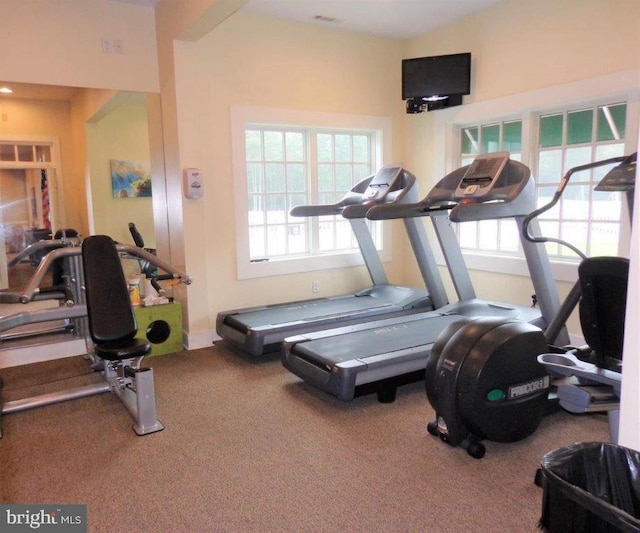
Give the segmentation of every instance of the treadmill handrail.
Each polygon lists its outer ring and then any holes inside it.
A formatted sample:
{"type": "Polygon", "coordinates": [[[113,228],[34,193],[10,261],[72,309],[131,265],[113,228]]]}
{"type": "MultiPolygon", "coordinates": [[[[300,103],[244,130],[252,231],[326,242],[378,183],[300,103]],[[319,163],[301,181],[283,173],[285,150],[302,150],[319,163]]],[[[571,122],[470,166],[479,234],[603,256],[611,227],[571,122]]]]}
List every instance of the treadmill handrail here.
{"type": "Polygon", "coordinates": [[[334,204],[297,206],[291,209],[290,215],[296,217],[314,217],[336,215],[340,215],[345,206],[342,202],[334,204]]]}
{"type": "Polygon", "coordinates": [[[346,206],[342,211],[342,215],[345,219],[349,219],[366,218],[368,212],[373,206],[378,205],[385,205],[383,204],[377,204],[374,202],[365,202],[365,203],[346,206]]]}
{"type": "Polygon", "coordinates": [[[393,205],[381,205],[373,207],[367,212],[367,218],[374,220],[379,220],[427,216],[432,208],[451,209],[451,217],[452,221],[480,220],[486,218],[497,218],[495,210],[505,211],[499,216],[505,218],[514,216],[520,212],[524,215],[531,211],[527,207],[531,200],[531,193],[523,194],[524,190],[531,189],[530,170],[520,162],[509,160],[496,180],[489,196],[476,198],[457,195],[460,184],[471,165],[464,166],[449,173],[437,183],[424,199],[413,204],[393,205]]]}
{"type": "Polygon", "coordinates": [[[432,212],[452,209],[457,204],[450,202],[446,202],[439,205],[429,205],[424,201],[414,203],[386,205],[387,204],[376,205],[370,208],[366,213],[366,217],[371,220],[384,220],[412,218],[427,216],[432,212]]]}
{"type": "Polygon", "coordinates": [[[297,206],[290,210],[290,216],[302,217],[340,215],[347,219],[365,218],[370,206],[377,205],[392,204],[415,201],[412,196],[416,190],[416,176],[400,166],[390,165],[381,167],[379,172],[385,170],[392,170],[393,178],[386,182],[376,182],[377,173],[362,180],[352,187],[339,202],[332,204],[318,204],[297,206]]]}
{"type": "Polygon", "coordinates": [[[315,204],[296,206],[290,210],[290,215],[297,217],[312,217],[321,216],[340,215],[343,209],[348,206],[362,203],[362,195],[375,176],[375,174],[373,174],[357,183],[351,190],[347,192],[339,202],[332,204],[315,204]]]}

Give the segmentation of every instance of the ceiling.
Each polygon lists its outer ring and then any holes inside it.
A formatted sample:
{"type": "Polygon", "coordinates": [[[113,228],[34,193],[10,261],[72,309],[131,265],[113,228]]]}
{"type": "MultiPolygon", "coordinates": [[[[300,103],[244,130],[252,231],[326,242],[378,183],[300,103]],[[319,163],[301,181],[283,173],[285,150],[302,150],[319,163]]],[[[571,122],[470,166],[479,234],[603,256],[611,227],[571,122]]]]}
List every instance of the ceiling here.
{"type": "Polygon", "coordinates": [[[0,87],[6,86],[11,88],[13,94],[0,94],[0,98],[19,98],[39,100],[44,100],[65,101],[69,100],[78,89],[73,87],[66,87],[25,83],[8,82],[6,83],[0,80],[0,87]]]}
{"type": "Polygon", "coordinates": [[[418,36],[432,29],[483,10],[502,0],[249,0],[241,11],[268,16],[293,20],[301,22],[396,39],[406,39],[418,36]]]}
{"type": "MultiPolygon", "coordinates": [[[[372,35],[401,39],[412,38],[439,26],[480,11],[503,0],[248,0],[241,11],[267,16],[372,35]]],[[[76,89],[65,87],[10,83],[14,93],[9,97],[20,98],[56,100],[69,100],[76,89]]],[[[152,8],[160,0],[116,0],[140,5],[152,8]]]]}
{"type": "MultiPolygon", "coordinates": [[[[306,23],[327,26],[361,33],[398,39],[406,39],[415,37],[432,29],[483,10],[502,0],[248,0],[240,11],[306,23]]],[[[117,0],[150,7],[157,4],[159,0],[117,0]]]]}

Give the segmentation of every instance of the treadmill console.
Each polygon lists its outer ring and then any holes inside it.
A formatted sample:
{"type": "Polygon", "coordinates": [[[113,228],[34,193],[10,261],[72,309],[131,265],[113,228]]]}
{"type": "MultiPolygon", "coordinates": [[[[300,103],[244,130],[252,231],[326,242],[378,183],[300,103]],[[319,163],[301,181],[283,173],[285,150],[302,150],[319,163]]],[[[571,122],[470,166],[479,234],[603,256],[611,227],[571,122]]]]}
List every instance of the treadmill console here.
{"type": "Polygon", "coordinates": [[[455,197],[460,199],[469,198],[482,198],[488,195],[492,190],[498,181],[503,171],[509,160],[509,156],[508,152],[498,152],[494,153],[481,154],[477,156],[467,169],[454,194],[455,197]]]}
{"type": "Polygon", "coordinates": [[[387,193],[391,190],[393,185],[402,172],[402,167],[398,166],[382,166],[372,179],[363,195],[366,200],[379,200],[385,197],[387,193]]]}

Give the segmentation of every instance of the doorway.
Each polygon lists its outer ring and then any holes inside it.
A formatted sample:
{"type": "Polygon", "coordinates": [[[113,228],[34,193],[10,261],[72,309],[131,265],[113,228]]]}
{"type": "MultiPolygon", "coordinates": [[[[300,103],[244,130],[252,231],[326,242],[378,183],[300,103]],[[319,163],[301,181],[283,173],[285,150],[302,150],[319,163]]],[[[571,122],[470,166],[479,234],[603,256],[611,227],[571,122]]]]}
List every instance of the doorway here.
{"type": "Polygon", "coordinates": [[[19,280],[12,278],[14,273],[7,269],[7,264],[15,255],[34,242],[51,237],[52,228],[57,228],[61,217],[60,200],[57,180],[59,159],[53,156],[58,153],[58,147],[55,139],[0,138],[0,290],[19,285],[19,280]]]}

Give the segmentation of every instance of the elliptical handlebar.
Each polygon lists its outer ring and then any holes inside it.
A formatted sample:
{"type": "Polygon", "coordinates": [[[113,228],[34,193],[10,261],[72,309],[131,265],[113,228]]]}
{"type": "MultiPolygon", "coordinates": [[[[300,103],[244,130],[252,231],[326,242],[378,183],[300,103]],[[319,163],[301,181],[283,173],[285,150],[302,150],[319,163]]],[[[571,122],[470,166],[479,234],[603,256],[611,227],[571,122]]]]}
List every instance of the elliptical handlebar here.
{"type": "Polygon", "coordinates": [[[523,235],[526,240],[535,243],[546,243],[550,242],[562,245],[568,247],[582,259],[586,259],[586,255],[576,247],[569,243],[560,239],[550,237],[536,236],[531,235],[529,228],[531,221],[538,217],[543,213],[553,208],[557,203],[561,197],[573,174],[581,171],[588,170],[616,163],[620,163],[626,160],[629,156],[620,156],[577,166],[572,168],[563,176],[551,201],[547,204],[533,211],[526,216],[523,221],[523,235]]]}

